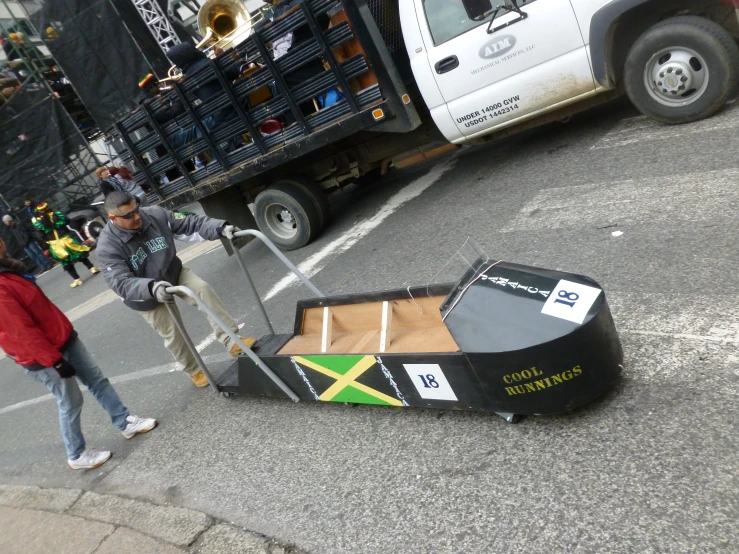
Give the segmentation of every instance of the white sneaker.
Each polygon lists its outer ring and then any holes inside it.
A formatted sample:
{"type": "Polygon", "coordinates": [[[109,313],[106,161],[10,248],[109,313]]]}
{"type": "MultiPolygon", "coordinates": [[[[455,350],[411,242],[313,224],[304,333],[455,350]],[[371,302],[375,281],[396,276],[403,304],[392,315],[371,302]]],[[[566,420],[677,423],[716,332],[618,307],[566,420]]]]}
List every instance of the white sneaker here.
{"type": "Polygon", "coordinates": [[[126,419],[128,423],[126,427],[122,432],[124,438],[129,439],[138,434],[150,432],[158,424],[157,420],[152,418],[142,418],[138,416],[129,415],[126,419]]]}
{"type": "Polygon", "coordinates": [[[98,468],[111,458],[112,454],[110,451],[98,451],[88,447],[77,459],[73,460],[69,459],[68,464],[71,469],[91,469],[98,468]]]}

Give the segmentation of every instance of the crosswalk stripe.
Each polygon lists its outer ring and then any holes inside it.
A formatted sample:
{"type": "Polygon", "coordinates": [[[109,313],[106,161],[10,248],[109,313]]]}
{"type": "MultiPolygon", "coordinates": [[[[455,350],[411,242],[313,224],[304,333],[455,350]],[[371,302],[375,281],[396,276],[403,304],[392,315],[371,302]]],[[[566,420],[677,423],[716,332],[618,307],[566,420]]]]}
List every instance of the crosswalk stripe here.
{"type": "Polygon", "coordinates": [[[546,189],[537,193],[501,231],[505,232],[565,228],[598,227],[619,224],[661,221],[726,221],[730,223],[739,208],[739,167],[722,170],[656,177],[546,189]]]}
{"type": "Polygon", "coordinates": [[[672,140],[681,136],[687,136],[721,130],[731,129],[739,126],[739,105],[727,108],[722,112],[713,117],[693,123],[681,125],[666,125],[643,116],[623,120],[613,129],[606,134],[592,146],[591,150],[605,149],[626,146],[632,144],[648,141],[672,140]]]}
{"type": "MultiPolygon", "coordinates": [[[[658,333],[667,336],[679,336],[683,338],[730,344],[739,343],[739,312],[736,308],[739,304],[739,292],[708,287],[702,289],[708,291],[715,290],[716,295],[693,292],[689,294],[676,294],[672,292],[623,292],[616,290],[607,291],[609,304],[618,327],[640,333],[658,333]],[[677,305],[681,307],[679,311],[672,311],[667,308],[677,305]]],[[[690,279],[698,287],[702,287],[708,283],[701,283],[700,279],[690,279]]]]}
{"type": "Polygon", "coordinates": [[[739,394],[739,312],[735,309],[739,304],[739,292],[712,288],[709,283],[701,283],[700,279],[693,277],[690,281],[697,287],[690,293],[661,292],[625,292],[615,289],[607,290],[608,302],[623,344],[628,378],[661,386],[701,389],[708,385],[720,387],[724,394],[739,394]]]}

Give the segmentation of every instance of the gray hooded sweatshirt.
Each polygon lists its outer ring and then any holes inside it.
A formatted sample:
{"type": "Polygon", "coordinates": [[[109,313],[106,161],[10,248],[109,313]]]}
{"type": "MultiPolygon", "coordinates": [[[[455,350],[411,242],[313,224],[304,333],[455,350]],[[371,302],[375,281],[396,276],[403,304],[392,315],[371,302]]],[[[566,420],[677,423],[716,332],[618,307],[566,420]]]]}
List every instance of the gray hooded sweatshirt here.
{"type": "Polygon", "coordinates": [[[177,286],[183,262],[177,257],[174,243],[174,239],[198,242],[218,239],[226,221],[196,215],[172,212],[157,206],[141,208],[142,227],[135,231],[122,229],[109,221],[100,235],[96,251],[101,269],[109,288],[119,295],[127,306],[138,311],[147,311],[156,308],[159,304],[152,292],[153,282],[163,280],[177,286]]]}

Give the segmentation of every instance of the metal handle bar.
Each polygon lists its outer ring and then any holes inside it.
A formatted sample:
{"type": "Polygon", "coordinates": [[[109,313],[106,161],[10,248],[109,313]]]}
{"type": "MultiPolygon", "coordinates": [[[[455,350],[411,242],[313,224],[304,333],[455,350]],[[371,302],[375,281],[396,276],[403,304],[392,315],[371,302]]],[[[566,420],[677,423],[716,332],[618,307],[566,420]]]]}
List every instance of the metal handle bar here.
{"type": "MultiPolygon", "coordinates": [[[[237,231],[234,234],[234,239],[239,237],[248,236],[253,236],[259,238],[284,264],[318,297],[325,297],[325,295],[287,258],[272,241],[267,238],[264,234],[259,231],[251,229],[237,231]]],[[[234,247],[234,250],[237,254],[243,269],[246,267],[238,248],[234,247]]]]}
{"type": "Polygon", "coordinates": [[[215,380],[211,375],[206,365],[188,333],[186,329],[177,305],[173,302],[165,304],[169,313],[175,323],[175,325],[184,339],[188,348],[195,358],[199,366],[205,375],[212,388],[215,392],[219,392],[219,389],[215,380]]]}
{"type": "MultiPolygon", "coordinates": [[[[291,399],[295,402],[299,402],[299,397],[246,345],[238,335],[234,332],[189,288],[182,286],[174,286],[165,288],[171,294],[181,294],[189,297],[196,303],[200,310],[207,314],[236,344],[240,345],[244,353],[291,399]]],[[[186,342],[199,364],[209,382],[215,391],[219,390],[217,384],[208,371],[200,355],[186,332],[178,308],[173,304],[167,304],[168,309],[174,320],[177,327],[185,338],[186,342]]]]}

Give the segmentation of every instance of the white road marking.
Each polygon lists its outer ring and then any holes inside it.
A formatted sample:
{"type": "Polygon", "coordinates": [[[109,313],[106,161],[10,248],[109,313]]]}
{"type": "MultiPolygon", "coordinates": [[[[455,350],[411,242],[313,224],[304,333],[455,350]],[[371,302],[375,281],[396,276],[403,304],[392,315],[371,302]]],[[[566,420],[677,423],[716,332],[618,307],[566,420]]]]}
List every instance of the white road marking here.
{"type": "MultiPolygon", "coordinates": [[[[330,256],[334,257],[348,250],[407,202],[418,196],[441,178],[444,174],[455,166],[456,157],[433,168],[425,175],[409,184],[389,199],[374,216],[360,223],[331,242],[297,266],[304,275],[310,277],[321,271],[325,265],[324,261],[330,256]]],[[[263,299],[267,301],[298,280],[291,272],[273,286],[263,299]]]]}
{"type": "Polygon", "coordinates": [[[203,255],[208,254],[222,247],[222,244],[220,240],[214,241],[207,241],[199,243],[180,252],[178,252],[178,256],[184,264],[203,255]]]}
{"type": "Polygon", "coordinates": [[[685,339],[706,342],[732,344],[739,344],[739,312],[735,309],[739,302],[739,292],[727,290],[716,291],[717,295],[693,293],[682,294],[654,292],[646,293],[626,293],[606,290],[610,307],[620,332],[660,337],[685,339]],[[680,307],[676,310],[672,310],[676,306],[680,307]]]}
{"type": "MultiPolygon", "coordinates": [[[[739,359],[737,355],[739,340],[739,312],[735,309],[739,302],[739,291],[689,288],[684,293],[668,292],[624,292],[610,290],[604,282],[609,304],[622,341],[629,378],[657,385],[695,387],[702,388],[706,379],[719,385],[722,394],[739,394],[739,359]]],[[[694,277],[686,276],[687,281],[692,281],[694,277]]]]}
{"type": "MultiPolygon", "coordinates": [[[[211,334],[204,338],[201,342],[196,345],[196,351],[201,352],[213,343],[216,339],[215,333],[211,333],[211,334]]],[[[245,323],[241,323],[237,325],[239,332],[245,325],[245,323]]]]}
{"type": "Polygon", "coordinates": [[[196,346],[196,350],[199,352],[203,351],[206,348],[216,340],[215,334],[213,332],[209,335],[199,343],[196,346]]]}
{"type": "Polygon", "coordinates": [[[666,125],[643,116],[639,116],[622,120],[610,131],[591,147],[591,150],[613,148],[646,141],[669,140],[682,136],[686,136],[720,130],[731,129],[739,126],[739,107],[730,107],[715,116],[701,121],[682,125],[666,125]]]}
{"type": "Polygon", "coordinates": [[[684,174],[678,177],[651,177],[640,179],[545,189],[538,192],[502,230],[502,232],[529,231],[563,228],[601,227],[613,224],[621,225],[634,222],[683,221],[710,221],[717,224],[722,221],[733,217],[739,207],[736,192],[739,179],[739,168],[684,174]]]}
{"type": "Polygon", "coordinates": [[[106,305],[120,298],[111,290],[107,290],[76,306],[65,313],[66,316],[73,322],[105,305],[106,305]]]}
{"type": "MultiPolygon", "coordinates": [[[[154,376],[178,370],[178,365],[175,361],[171,363],[126,374],[108,379],[114,385],[125,383],[131,381],[154,376]]],[[[20,402],[0,409],[0,415],[56,399],[53,394],[47,394],[41,396],[20,402]]],[[[223,354],[206,356],[203,359],[206,364],[218,363],[232,358],[223,354]]],[[[79,387],[83,390],[88,390],[84,387],[79,387]]]]}

